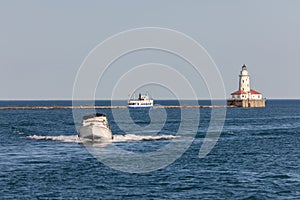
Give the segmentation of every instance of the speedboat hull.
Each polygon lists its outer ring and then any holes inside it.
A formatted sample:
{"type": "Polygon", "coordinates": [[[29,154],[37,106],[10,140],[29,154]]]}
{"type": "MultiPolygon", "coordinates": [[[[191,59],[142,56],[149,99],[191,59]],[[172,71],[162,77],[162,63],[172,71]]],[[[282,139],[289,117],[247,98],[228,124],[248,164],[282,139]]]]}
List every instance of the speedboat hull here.
{"type": "Polygon", "coordinates": [[[112,140],[113,137],[112,134],[111,130],[105,127],[96,125],[85,125],[87,126],[82,126],[79,131],[78,136],[81,138],[93,140],[107,141],[112,140]]]}

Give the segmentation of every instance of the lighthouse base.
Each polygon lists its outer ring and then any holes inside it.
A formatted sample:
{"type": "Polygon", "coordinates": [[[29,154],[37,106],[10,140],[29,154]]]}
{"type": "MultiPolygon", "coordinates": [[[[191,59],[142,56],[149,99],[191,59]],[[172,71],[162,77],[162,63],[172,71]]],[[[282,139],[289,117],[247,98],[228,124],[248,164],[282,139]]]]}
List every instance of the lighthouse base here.
{"type": "Polygon", "coordinates": [[[241,100],[243,99],[231,99],[227,100],[227,106],[231,106],[247,108],[252,108],[265,107],[265,101],[267,100],[263,99],[255,100],[247,99],[241,100]]]}

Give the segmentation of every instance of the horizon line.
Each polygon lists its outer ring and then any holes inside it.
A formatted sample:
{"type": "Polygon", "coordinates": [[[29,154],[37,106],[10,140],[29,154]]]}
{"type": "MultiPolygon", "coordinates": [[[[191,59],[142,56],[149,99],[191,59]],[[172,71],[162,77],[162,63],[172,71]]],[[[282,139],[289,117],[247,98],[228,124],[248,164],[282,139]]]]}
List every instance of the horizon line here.
{"type": "MultiPolygon", "coordinates": [[[[69,99],[0,99],[0,101],[126,101],[129,99],[81,99],[77,100],[69,99]]],[[[266,98],[266,100],[300,100],[300,98],[266,98]]],[[[164,98],[160,99],[153,99],[156,100],[190,100],[196,100],[194,99],[176,99],[172,98],[168,99],[167,98],[164,98]]],[[[196,99],[197,100],[210,100],[208,101],[215,100],[227,100],[231,98],[221,99],[222,98],[218,99],[220,98],[216,99],[196,99]]]]}

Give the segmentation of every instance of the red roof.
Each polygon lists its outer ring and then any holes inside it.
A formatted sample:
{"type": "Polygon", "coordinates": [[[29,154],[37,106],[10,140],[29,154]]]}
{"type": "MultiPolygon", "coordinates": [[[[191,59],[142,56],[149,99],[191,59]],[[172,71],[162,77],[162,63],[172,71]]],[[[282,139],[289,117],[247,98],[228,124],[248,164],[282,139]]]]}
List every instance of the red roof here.
{"type": "Polygon", "coordinates": [[[262,94],[259,92],[251,89],[250,92],[252,94],[262,94]]]}
{"type": "Polygon", "coordinates": [[[244,94],[248,94],[242,90],[237,90],[239,91],[236,91],[230,94],[233,95],[237,95],[244,94]]]}
{"type": "MultiPolygon", "coordinates": [[[[236,95],[247,94],[246,92],[242,90],[237,90],[239,91],[236,91],[230,94],[232,95],[236,95]]],[[[262,94],[259,92],[251,89],[250,92],[252,94],[262,94]]]]}

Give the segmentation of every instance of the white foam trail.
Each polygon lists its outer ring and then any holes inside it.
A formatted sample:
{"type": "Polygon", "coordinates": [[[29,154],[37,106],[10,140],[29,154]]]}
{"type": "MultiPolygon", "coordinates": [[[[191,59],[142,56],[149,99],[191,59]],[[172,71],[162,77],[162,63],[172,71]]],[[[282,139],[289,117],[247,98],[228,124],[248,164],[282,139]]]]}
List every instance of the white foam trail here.
{"type": "Polygon", "coordinates": [[[124,135],[115,135],[114,134],[112,142],[124,142],[137,141],[154,140],[159,140],[166,139],[164,140],[179,138],[179,136],[167,135],[151,136],[139,135],[131,134],[128,134],[124,135]]]}
{"type": "Polygon", "coordinates": [[[35,140],[51,140],[55,141],[70,142],[79,143],[80,141],[77,135],[66,136],[62,135],[58,136],[45,136],[37,135],[33,135],[31,136],[27,136],[27,138],[35,140]]]}
{"type": "MultiPolygon", "coordinates": [[[[141,141],[160,140],[168,140],[172,139],[179,138],[179,136],[167,135],[151,136],[139,135],[131,134],[128,134],[124,135],[113,135],[113,140],[110,141],[113,142],[126,142],[141,141]]],[[[76,135],[66,136],[62,135],[58,136],[45,136],[37,135],[33,135],[31,136],[27,136],[27,138],[35,140],[45,140],[60,141],[65,142],[80,143],[83,141],[76,135]]]]}

